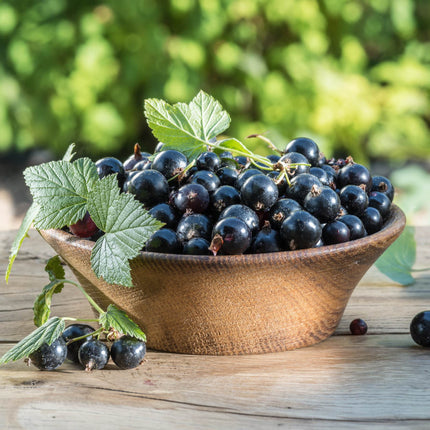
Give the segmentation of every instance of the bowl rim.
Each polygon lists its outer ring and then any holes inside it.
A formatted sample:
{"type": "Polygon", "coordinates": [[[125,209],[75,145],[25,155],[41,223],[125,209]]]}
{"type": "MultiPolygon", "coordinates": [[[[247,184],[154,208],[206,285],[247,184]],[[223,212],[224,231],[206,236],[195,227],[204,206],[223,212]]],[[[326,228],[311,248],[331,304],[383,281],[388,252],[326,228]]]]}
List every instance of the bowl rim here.
{"type": "MultiPolygon", "coordinates": [[[[341,254],[347,252],[356,252],[368,246],[378,246],[383,245],[387,240],[398,237],[403,230],[406,224],[406,218],[404,213],[398,206],[393,204],[391,208],[390,213],[381,230],[366,237],[338,244],[324,246],[290,251],[284,251],[268,253],[232,255],[195,255],[173,254],[151,252],[141,251],[135,258],[144,260],[162,262],[162,261],[192,263],[194,262],[208,265],[217,264],[250,264],[257,263],[261,264],[262,260],[271,261],[275,259],[285,261],[293,261],[299,259],[307,259],[328,254],[333,255],[341,254]]],[[[70,233],[60,229],[40,230],[42,236],[72,245],[74,247],[91,252],[95,245],[94,241],[77,237],[70,233]]]]}

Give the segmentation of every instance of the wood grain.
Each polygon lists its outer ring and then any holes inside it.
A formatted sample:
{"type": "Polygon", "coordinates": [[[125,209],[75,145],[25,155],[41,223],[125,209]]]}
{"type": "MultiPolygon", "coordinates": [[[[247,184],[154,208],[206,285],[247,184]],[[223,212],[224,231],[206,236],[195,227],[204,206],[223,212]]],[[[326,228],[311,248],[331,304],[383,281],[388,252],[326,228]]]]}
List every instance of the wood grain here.
{"type": "MultiPolygon", "coordinates": [[[[260,429],[284,428],[331,429],[336,426],[343,429],[428,429],[430,425],[430,393],[427,382],[429,376],[430,350],[415,346],[408,333],[410,320],[417,312],[430,308],[430,272],[416,272],[417,281],[413,286],[403,287],[395,284],[372,267],[354,291],[334,336],[314,346],[286,352],[240,356],[197,356],[149,351],[142,367],[128,371],[117,370],[111,362],[105,370],[88,374],[68,362],[54,372],[41,372],[20,362],[0,366],[0,429],[87,429],[110,428],[117,422],[120,429],[260,429]],[[364,317],[370,326],[367,336],[355,337],[348,334],[349,322],[356,317],[364,317]]],[[[32,303],[47,279],[43,269],[45,260],[54,254],[38,234],[32,232],[17,260],[8,286],[0,280],[0,355],[33,329],[31,322],[32,303]]],[[[54,298],[54,313],[61,316],[92,315],[91,309],[77,290],[69,289],[54,298]]],[[[430,228],[417,228],[417,268],[430,267],[430,228]]],[[[0,269],[6,268],[8,250],[14,236],[12,232],[0,234],[0,269]]]]}

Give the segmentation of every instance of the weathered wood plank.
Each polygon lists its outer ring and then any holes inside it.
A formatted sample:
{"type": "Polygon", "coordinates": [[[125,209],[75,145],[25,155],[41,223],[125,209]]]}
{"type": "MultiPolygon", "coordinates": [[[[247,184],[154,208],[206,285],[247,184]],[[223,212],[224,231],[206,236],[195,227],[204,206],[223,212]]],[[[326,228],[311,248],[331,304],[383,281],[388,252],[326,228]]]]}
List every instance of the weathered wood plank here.
{"type": "MultiPolygon", "coordinates": [[[[372,423],[391,427],[395,423],[420,428],[424,421],[430,422],[430,392],[423,380],[428,372],[429,358],[428,352],[415,346],[408,335],[361,336],[338,336],[312,347],[281,353],[235,357],[193,356],[150,352],[144,365],[132,371],[119,371],[110,363],[106,369],[89,374],[69,364],[54,372],[40,372],[21,363],[7,364],[0,372],[4,387],[0,392],[0,418],[5,422],[23,425],[35,419],[45,424],[73,422],[75,426],[83,423],[82,415],[95,424],[115,422],[120,415],[123,428],[154,428],[154,422],[161,429],[181,423],[180,428],[216,428],[224,424],[231,428],[266,428],[277,425],[305,424],[305,427],[331,428],[336,422],[354,428],[357,423],[372,423]]],[[[0,345],[1,353],[6,349],[6,345],[0,345]]]]}

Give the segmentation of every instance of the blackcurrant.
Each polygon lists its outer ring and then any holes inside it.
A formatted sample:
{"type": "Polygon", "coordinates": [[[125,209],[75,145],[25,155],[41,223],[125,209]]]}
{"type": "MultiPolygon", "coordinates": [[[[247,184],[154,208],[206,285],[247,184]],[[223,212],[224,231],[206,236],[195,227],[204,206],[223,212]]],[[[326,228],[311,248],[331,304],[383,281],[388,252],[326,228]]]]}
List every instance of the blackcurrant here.
{"type": "Polygon", "coordinates": [[[387,218],[390,212],[391,205],[391,201],[387,195],[383,193],[376,191],[372,191],[369,195],[369,206],[372,207],[376,208],[380,213],[384,221],[387,218]]]}
{"type": "Polygon", "coordinates": [[[112,343],[111,349],[111,355],[112,359],[117,366],[122,369],[130,369],[135,368],[142,364],[146,353],[146,346],[145,342],[139,340],[129,336],[124,336],[112,343]]]}
{"type": "Polygon", "coordinates": [[[272,228],[279,230],[284,220],[289,217],[293,213],[304,209],[297,201],[287,198],[283,199],[279,199],[271,208],[269,214],[269,220],[272,228]]]}
{"type": "Polygon", "coordinates": [[[217,216],[227,207],[232,205],[241,203],[241,196],[239,192],[235,187],[228,185],[222,185],[213,192],[210,197],[210,203],[211,213],[217,216]]]}
{"type": "Polygon", "coordinates": [[[191,240],[191,239],[200,237],[210,241],[212,229],[212,223],[206,215],[200,214],[192,214],[190,215],[184,215],[179,222],[176,230],[176,234],[178,238],[181,242],[185,242],[191,240]]]}
{"type": "Polygon", "coordinates": [[[376,176],[372,177],[372,184],[371,191],[375,191],[380,192],[387,195],[391,202],[392,201],[394,197],[394,188],[390,180],[387,178],[383,176],[376,176]]]}
{"type": "Polygon", "coordinates": [[[244,253],[250,246],[252,238],[252,234],[245,222],[237,218],[228,217],[222,219],[214,226],[212,234],[212,240],[210,248],[215,255],[220,251],[225,254],[233,255],[244,253]]]}
{"type": "Polygon", "coordinates": [[[339,189],[341,189],[347,185],[355,185],[359,186],[364,185],[366,191],[370,191],[372,184],[372,178],[369,171],[365,166],[351,162],[345,166],[340,169],[337,176],[337,184],[339,189]]]}
{"type": "Polygon", "coordinates": [[[217,171],[221,166],[221,159],[216,153],[208,151],[202,153],[197,157],[196,161],[196,165],[199,170],[204,170],[217,171]]]}
{"type": "Polygon", "coordinates": [[[191,183],[199,184],[206,188],[209,193],[211,193],[217,189],[221,185],[220,180],[217,175],[213,172],[208,170],[199,170],[191,176],[188,182],[191,183]]]}
{"type": "Polygon", "coordinates": [[[59,367],[63,363],[66,358],[67,354],[67,348],[66,343],[62,337],[60,337],[49,345],[46,343],[42,344],[38,349],[30,354],[29,357],[31,363],[41,370],[53,370],[59,367]]]}
{"type": "Polygon", "coordinates": [[[188,163],[185,155],[178,151],[174,150],[166,150],[158,153],[152,162],[152,169],[158,171],[165,176],[166,179],[170,179],[175,176],[180,174],[184,170],[188,163]]]}
{"type": "Polygon", "coordinates": [[[259,232],[258,232],[253,241],[251,247],[253,253],[263,253],[278,252],[283,250],[282,243],[279,231],[275,230],[270,227],[270,223],[267,222],[259,232]]]}
{"type": "Polygon", "coordinates": [[[90,340],[92,337],[90,334],[94,332],[94,328],[88,325],[84,324],[71,324],[63,331],[62,336],[66,343],[73,339],[84,336],[89,335],[82,339],[72,342],[67,345],[67,358],[75,363],[79,363],[78,352],[80,347],[86,340],[90,340]]]}
{"type": "Polygon", "coordinates": [[[77,221],[76,223],[69,226],[70,231],[75,235],[82,238],[88,238],[94,235],[99,229],[94,222],[90,216],[89,212],[86,212],[82,220],[77,221]]]}
{"type": "Polygon", "coordinates": [[[232,205],[228,207],[220,214],[219,219],[220,220],[224,218],[231,217],[235,217],[245,222],[245,223],[253,234],[256,234],[259,229],[260,221],[259,223],[259,218],[255,211],[245,205],[241,204],[235,204],[237,205],[232,205]]]}
{"type": "Polygon", "coordinates": [[[325,224],[322,230],[322,238],[323,242],[327,245],[341,243],[350,241],[350,231],[347,225],[340,221],[335,220],[335,221],[325,224]]]}
{"type": "Polygon", "coordinates": [[[378,210],[372,207],[368,207],[364,212],[359,218],[360,218],[368,234],[372,234],[377,232],[381,229],[383,224],[383,220],[381,215],[378,210]]]}
{"type": "Polygon", "coordinates": [[[165,177],[157,170],[150,169],[148,170],[144,170],[133,176],[129,184],[129,192],[135,195],[136,197],[147,209],[152,207],[159,203],[166,202],[169,195],[169,186],[165,177]]]}
{"type": "Polygon", "coordinates": [[[172,254],[179,254],[182,250],[182,246],[176,234],[176,232],[171,229],[167,228],[162,228],[154,233],[147,241],[145,247],[146,251],[151,252],[165,253],[172,254]]]}
{"type": "Polygon", "coordinates": [[[221,185],[226,185],[235,186],[236,181],[238,177],[238,172],[235,168],[231,167],[222,167],[216,171],[216,174],[220,180],[221,185]]]}
{"type": "Polygon", "coordinates": [[[208,207],[210,202],[210,198],[208,190],[202,185],[197,183],[191,183],[185,185],[180,188],[174,196],[173,201],[174,206],[181,212],[184,212],[188,210],[197,213],[201,213],[205,211],[208,207]]]}
{"type": "Polygon", "coordinates": [[[315,176],[310,174],[305,173],[296,176],[291,179],[289,188],[287,189],[286,194],[287,197],[295,200],[302,205],[307,195],[315,185],[321,188],[322,184],[319,179],[315,176]]]}
{"type": "Polygon", "coordinates": [[[263,211],[271,208],[278,198],[278,189],[275,183],[268,177],[264,175],[253,175],[245,181],[240,190],[243,203],[250,207],[256,211],[263,211]]]}
{"type": "Polygon", "coordinates": [[[363,335],[367,333],[368,328],[367,324],[363,319],[359,318],[358,318],[351,321],[350,326],[350,330],[351,334],[356,335],[363,335]]]}
{"type": "Polygon", "coordinates": [[[294,250],[314,247],[321,238],[322,230],[321,226],[317,218],[316,218],[308,212],[304,211],[297,211],[283,221],[280,231],[280,235],[286,249],[294,250]]]}
{"type": "Polygon", "coordinates": [[[281,157],[278,163],[286,167],[287,172],[289,177],[291,178],[300,174],[305,173],[309,173],[310,168],[309,164],[309,160],[302,154],[297,152],[289,152],[281,157]]]}
{"type": "Polygon", "coordinates": [[[339,196],[340,196],[341,205],[346,209],[349,214],[358,215],[363,214],[365,210],[368,206],[369,202],[367,194],[363,188],[359,186],[355,185],[347,185],[341,189],[339,196]]]}
{"type": "Polygon", "coordinates": [[[350,240],[355,240],[366,236],[368,234],[367,233],[364,226],[362,221],[358,217],[354,215],[347,214],[342,216],[338,218],[338,220],[344,223],[349,228],[350,232],[350,240]]]}
{"type": "Polygon", "coordinates": [[[190,240],[184,243],[183,250],[183,254],[190,255],[209,255],[213,254],[209,251],[210,244],[207,240],[200,237],[198,237],[190,240]]]}
{"type": "Polygon", "coordinates": [[[107,363],[110,357],[109,348],[101,341],[92,339],[87,341],[83,343],[79,349],[78,354],[79,363],[88,371],[103,369],[107,363]]]}
{"type": "Polygon", "coordinates": [[[248,179],[252,176],[257,175],[261,175],[265,174],[261,171],[255,168],[251,168],[243,171],[239,174],[236,181],[235,186],[239,191],[243,185],[246,181],[248,179]]]}
{"type": "Polygon", "coordinates": [[[410,333],[414,341],[419,345],[426,347],[430,347],[430,310],[426,310],[428,311],[423,311],[417,314],[412,320],[410,324],[410,333]]]}
{"type": "Polygon", "coordinates": [[[288,143],[286,147],[284,152],[287,153],[294,152],[299,153],[305,156],[307,160],[311,163],[312,166],[318,166],[319,157],[320,153],[318,145],[311,139],[303,137],[299,137],[288,143]]]}
{"type": "Polygon", "coordinates": [[[106,157],[98,160],[95,164],[97,169],[98,175],[100,179],[106,176],[113,174],[117,174],[118,184],[121,190],[126,178],[125,171],[122,163],[117,159],[113,157],[106,157]]]}
{"type": "Polygon", "coordinates": [[[166,203],[159,203],[151,208],[148,212],[151,216],[165,224],[164,226],[165,228],[176,229],[178,221],[178,215],[175,209],[170,205],[166,203]]]}
{"type": "Polygon", "coordinates": [[[333,221],[339,213],[341,203],[338,194],[331,188],[324,186],[314,186],[311,191],[307,194],[303,205],[305,209],[323,223],[333,221]]]}

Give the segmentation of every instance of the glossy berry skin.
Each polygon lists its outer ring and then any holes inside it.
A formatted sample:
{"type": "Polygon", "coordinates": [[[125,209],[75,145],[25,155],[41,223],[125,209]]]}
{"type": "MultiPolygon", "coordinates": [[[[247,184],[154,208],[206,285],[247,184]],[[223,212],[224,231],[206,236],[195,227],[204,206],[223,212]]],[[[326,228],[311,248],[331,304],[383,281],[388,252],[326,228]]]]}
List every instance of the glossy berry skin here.
{"type": "Polygon", "coordinates": [[[196,238],[194,238],[184,243],[183,250],[183,254],[188,255],[210,255],[212,254],[209,249],[210,244],[207,240],[200,237],[196,238]]]}
{"type": "Polygon", "coordinates": [[[372,178],[369,171],[365,166],[358,164],[354,163],[350,163],[340,169],[337,176],[337,185],[340,190],[347,185],[358,185],[356,186],[365,185],[365,191],[370,191],[372,184],[372,178]]]}
{"type": "Polygon", "coordinates": [[[220,184],[222,185],[226,185],[235,186],[236,181],[239,175],[236,169],[232,167],[222,167],[216,171],[216,174],[220,180],[220,184]]]}
{"type": "Polygon", "coordinates": [[[70,231],[76,236],[83,238],[88,238],[94,235],[99,229],[94,222],[90,216],[89,212],[86,212],[83,219],[76,222],[76,223],[69,226],[70,231]]]}
{"type": "Polygon", "coordinates": [[[167,228],[162,228],[154,233],[147,241],[145,247],[146,251],[150,252],[154,252],[172,254],[177,254],[181,253],[182,249],[182,245],[177,236],[175,231],[167,228]]]}
{"type": "Polygon", "coordinates": [[[367,194],[362,188],[356,185],[348,185],[341,189],[339,196],[340,196],[341,205],[346,209],[349,214],[358,215],[362,215],[368,206],[369,202],[367,194]]]}
{"type": "Polygon", "coordinates": [[[207,151],[202,153],[197,157],[196,161],[196,165],[199,171],[200,170],[209,170],[214,172],[218,170],[221,166],[221,159],[216,153],[207,151]]]}
{"type": "Polygon", "coordinates": [[[251,176],[258,175],[263,175],[265,174],[261,171],[255,168],[251,168],[243,171],[239,174],[235,184],[235,186],[239,191],[243,185],[251,176]]]}
{"type": "Polygon", "coordinates": [[[267,156],[267,158],[271,163],[275,164],[279,161],[280,157],[279,155],[275,154],[271,154],[267,156]]]}
{"type": "Polygon", "coordinates": [[[313,186],[321,187],[322,185],[318,178],[313,175],[306,173],[296,176],[290,180],[290,187],[287,189],[286,196],[291,199],[295,200],[302,205],[307,195],[311,190],[313,186]]]}
{"type": "Polygon", "coordinates": [[[227,217],[217,222],[213,229],[212,236],[213,240],[217,236],[222,238],[222,244],[220,249],[223,254],[233,255],[242,254],[251,246],[252,234],[245,222],[237,218],[227,217]]]}
{"type": "Polygon", "coordinates": [[[302,154],[297,152],[289,152],[284,155],[280,158],[279,163],[288,165],[292,164],[301,163],[296,166],[287,167],[288,176],[291,178],[298,175],[305,173],[309,173],[310,168],[309,164],[309,160],[302,154]]]}
{"type": "Polygon", "coordinates": [[[260,177],[260,175],[254,175],[246,180],[240,190],[243,203],[250,207],[256,211],[263,211],[271,208],[278,198],[278,189],[275,183],[268,177],[264,175],[260,177]]]}
{"type": "Polygon", "coordinates": [[[278,192],[279,196],[283,196],[287,191],[289,185],[284,175],[280,180],[278,179],[279,175],[279,171],[270,171],[265,175],[268,177],[275,183],[278,189],[278,192]]]}
{"type": "Polygon", "coordinates": [[[126,177],[125,171],[122,162],[117,159],[113,157],[106,157],[101,159],[100,159],[95,163],[97,170],[98,175],[100,179],[106,176],[113,174],[117,174],[118,184],[121,190],[124,184],[126,177]]]}
{"type": "Polygon", "coordinates": [[[217,216],[227,207],[232,205],[241,203],[241,196],[239,192],[235,187],[227,185],[223,185],[218,188],[211,194],[210,199],[210,207],[211,213],[217,216]]]}
{"type": "Polygon", "coordinates": [[[341,243],[350,241],[350,231],[347,225],[339,221],[335,220],[335,221],[325,224],[322,230],[322,238],[323,242],[327,245],[341,243]]]}
{"type": "Polygon", "coordinates": [[[63,363],[66,358],[67,354],[67,348],[66,343],[62,337],[61,336],[50,345],[45,343],[35,351],[30,354],[29,356],[31,363],[41,370],[53,370],[59,367],[63,363]]]}
{"type": "Polygon", "coordinates": [[[293,213],[304,209],[297,201],[292,199],[286,198],[279,200],[272,206],[270,210],[268,219],[272,227],[273,228],[279,230],[284,220],[289,217],[293,213]]]}
{"type": "Polygon", "coordinates": [[[413,318],[410,324],[410,332],[411,336],[415,343],[424,347],[430,347],[430,309],[419,313],[413,318]]]}
{"type": "Polygon", "coordinates": [[[148,170],[144,170],[133,176],[129,184],[129,192],[135,195],[135,196],[147,209],[152,207],[159,203],[162,203],[167,201],[169,194],[169,186],[165,177],[157,170],[150,169],[148,170]]]}
{"type": "Polygon", "coordinates": [[[338,220],[344,223],[349,228],[350,232],[350,240],[354,240],[367,236],[367,233],[363,224],[361,220],[357,216],[349,214],[340,216],[338,220]]]}
{"type": "Polygon", "coordinates": [[[152,163],[152,169],[160,172],[167,180],[177,175],[183,171],[188,164],[186,156],[180,152],[175,150],[166,150],[158,153],[155,157],[152,163]]]}
{"type": "Polygon", "coordinates": [[[217,189],[220,185],[220,180],[214,172],[207,170],[199,170],[190,177],[189,183],[199,184],[206,188],[209,193],[211,193],[217,189]]]}
{"type": "Polygon", "coordinates": [[[391,200],[389,201],[393,201],[395,191],[393,186],[390,180],[387,178],[383,176],[375,176],[373,177],[372,178],[372,184],[371,191],[375,191],[380,192],[386,195],[391,200]]]}
{"type": "Polygon", "coordinates": [[[151,208],[148,212],[151,216],[160,221],[164,223],[164,228],[176,229],[178,221],[178,216],[176,211],[173,207],[166,203],[159,203],[151,208]]]}
{"type": "Polygon", "coordinates": [[[375,191],[369,193],[369,206],[372,207],[376,208],[380,213],[384,221],[389,215],[391,206],[391,201],[387,195],[383,193],[375,191]]]}
{"type": "Polygon", "coordinates": [[[200,214],[192,214],[190,215],[184,215],[179,222],[176,230],[176,234],[178,238],[181,242],[185,242],[198,237],[208,240],[211,238],[212,227],[212,223],[206,215],[200,214]]]}
{"type": "Polygon", "coordinates": [[[286,147],[284,152],[287,153],[294,152],[299,153],[305,156],[312,166],[318,166],[319,159],[320,153],[318,145],[311,139],[303,137],[299,137],[288,143],[286,147]]]}
{"type": "Polygon", "coordinates": [[[319,167],[311,167],[308,173],[318,178],[322,185],[328,186],[332,187],[332,185],[334,181],[334,176],[329,175],[323,168],[319,167]]]}
{"type": "Polygon", "coordinates": [[[280,231],[281,238],[286,249],[293,250],[310,248],[315,246],[321,238],[322,230],[321,226],[317,218],[305,211],[297,211],[288,217],[282,224],[280,231]]]}
{"type": "Polygon", "coordinates": [[[308,212],[317,218],[320,222],[324,223],[333,221],[338,215],[341,205],[340,199],[337,193],[329,187],[321,186],[323,187],[313,187],[306,197],[303,206],[308,212]]]}
{"type": "Polygon", "coordinates": [[[89,340],[84,342],[79,349],[78,355],[79,363],[84,367],[86,371],[99,370],[104,368],[108,361],[110,356],[109,350],[107,346],[102,342],[98,340],[89,340]]]}
{"type": "Polygon", "coordinates": [[[117,366],[121,369],[132,369],[137,367],[143,363],[144,357],[146,353],[146,346],[145,342],[139,340],[129,336],[124,336],[112,343],[111,349],[111,355],[112,359],[117,366]]]}
{"type": "Polygon", "coordinates": [[[359,319],[354,319],[350,324],[350,330],[351,334],[356,335],[363,335],[367,333],[368,327],[366,322],[362,319],[358,318],[359,319]]]}
{"type": "Polygon", "coordinates": [[[206,188],[202,185],[197,183],[190,183],[182,186],[174,196],[173,201],[174,206],[182,213],[188,210],[197,213],[201,213],[205,211],[208,207],[210,202],[210,198],[209,193],[206,188]]]}
{"type": "Polygon", "coordinates": [[[259,220],[258,216],[254,210],[245,205],[241,204],[235,204],[237,205],[232,205],[228,207],[220,214],[219,219],[220,220],[224,218],[231,217],[235,217],[245,222],[252,234],[256,234],[259,229],[259,220]]]}
{"type": "Polygon", "coordinates": [[[269,227],[263,227],[258,233],[255,237],[252,243],[251,247],[252,253],[263,253],[278,252],[283,250],[282,243],[279,231],[273,229],[269,227]]]}
{"type": "Polygon", "coordinates": [[[67,358],[75,363],[79,363],[78,354],[79,348],[85,341],[93,339],[90,334],[94,332],[94,328],[88,325],[84,324],[71,324],[62,332],[62,337],[66,343],[71,340],[82,336],[89,335],[86,338],[75,341],[67,345],[67,358]]]}
{"type": "Polygon", "coordinates": [[[383,224],[383,220],[381,215],[378,210],[372,207],[368,207],[360,217],[361,220],[368,234],[372,234],[377,232],[381,229],[383,224]]]}

